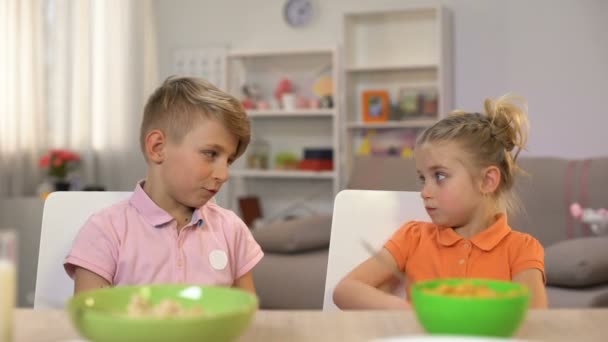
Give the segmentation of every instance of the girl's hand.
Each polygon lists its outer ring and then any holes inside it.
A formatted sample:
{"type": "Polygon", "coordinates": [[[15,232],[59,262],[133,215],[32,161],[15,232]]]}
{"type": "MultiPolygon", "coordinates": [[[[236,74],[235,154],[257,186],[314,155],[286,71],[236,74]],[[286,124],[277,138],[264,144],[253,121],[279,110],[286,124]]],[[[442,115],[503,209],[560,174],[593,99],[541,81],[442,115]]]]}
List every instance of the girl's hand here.
{"type": "Polygon", "coordinates": [[[384,248],[376,255],[371,257],[358,266],[341,280],[336,287],[333,294],[334,303],[341,309],[407,309],[411,307],[404,299],[392,294],[384,292],[380,289],[385,287],[385,285],[399,280],[394,275],[394,269],[398,269],[398,265],[388,250],[384,248]]]}

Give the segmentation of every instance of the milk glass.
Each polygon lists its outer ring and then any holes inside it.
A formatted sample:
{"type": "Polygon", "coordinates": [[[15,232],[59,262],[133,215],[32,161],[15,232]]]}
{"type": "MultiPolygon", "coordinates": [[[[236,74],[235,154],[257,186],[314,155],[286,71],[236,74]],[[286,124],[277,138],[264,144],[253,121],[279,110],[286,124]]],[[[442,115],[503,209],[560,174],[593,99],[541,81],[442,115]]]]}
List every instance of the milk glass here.
{"type": "Polygon", "coordinates": [[[16,235],[14,231],[8,230],[0,230],[0,342],[11,342],[13,338],[14,313],[16,304],[16,244],[16,235]]]}

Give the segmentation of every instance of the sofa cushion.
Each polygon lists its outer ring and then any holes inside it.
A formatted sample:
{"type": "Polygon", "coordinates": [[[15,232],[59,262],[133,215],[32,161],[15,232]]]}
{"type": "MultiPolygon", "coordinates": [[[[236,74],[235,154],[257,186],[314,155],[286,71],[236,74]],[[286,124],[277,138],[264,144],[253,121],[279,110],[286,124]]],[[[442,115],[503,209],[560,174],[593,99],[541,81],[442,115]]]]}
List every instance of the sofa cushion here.
{"type": "Polygon", "coordinates": [[[329,246],[329,242],[331,230],[331,215],[316,215],[305,218],[299,218],[270,224],[265,226],[257,227],[252,233],[255,239],[260,245],[263,251],[271,253],[295,253],[312,250],[326,248],[329,246]]]}
{"type": "Polygon", "coordinates": [[[570,287],[585,287],[608,283],[608,237],[588,237],[562,241],[545,249],[545,263],[548,285],[570,287]]]}

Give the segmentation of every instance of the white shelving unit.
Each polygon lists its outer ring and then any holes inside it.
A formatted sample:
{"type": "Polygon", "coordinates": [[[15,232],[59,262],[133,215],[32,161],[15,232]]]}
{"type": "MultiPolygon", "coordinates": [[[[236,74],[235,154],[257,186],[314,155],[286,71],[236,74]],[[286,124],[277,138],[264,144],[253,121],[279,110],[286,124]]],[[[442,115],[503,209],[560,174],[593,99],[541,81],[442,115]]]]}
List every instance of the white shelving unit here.
{"type": "Polygon", "coordinates": [[[269,169],[249,169],[247,163],[248,153],[253,153],[252,146],[231,168],[231,178],[220,197],[221,204],[239,213],[238,198],[245,196],[257,196],[261,202],[264,218],[278,218],[282,216],[308,214],[312,212],[331,213],[333,206],[333,199],[340,189],[341,133],[338,83],[339,73],[337,48],[281,50],[235,51],[228,52],[226,66],[226,82],[228,92],[240,99],[244,97],[242,90],[244,84],[254,84],[261,94],[261,99],[268,100],[274,97],[275,88],[282,78],[289,78],[294,85],[296,95],[310,98],[314,97],[312,86],[319,76],[323,74],[331,76],[333,80],[333,108],[296,108],[292,110],[284,110],[280,108],[264,109],[253,109],[247,111],[252,123],[252,143],[261,139],[268,143],[270,150],[269,169]],[[284,170],[275,168],[274,157],[278,152],[291,152],[302,158],[304,148],[331,148],[333,152],[333,171],[284,170]]]}
{"type": "Polygon", "coordinates": [[[343,19],[343,35],[342,39],[344,60],[343,82],[345,86],[341,102],[343,106],[344,128],[344,181],[348,177],[352,161],[365,137],[370,137],[370,133],[378,135],[389,131],[397,136],[403,136],[410,143],[421,130],[431,125],[452,109],[452,81],[450,23],[448,13],[440,6],[418,6],[385,11],[345,13],[343,19]],[[365,122],[363,118],[362,93],[368,90],[387,90],[393,106],[397,100],[401,89],[417,91],[433,91],[438,97],[436,116],[420,115],[398,118],[392,113],[388,121],[380,122],[365,122]]]}

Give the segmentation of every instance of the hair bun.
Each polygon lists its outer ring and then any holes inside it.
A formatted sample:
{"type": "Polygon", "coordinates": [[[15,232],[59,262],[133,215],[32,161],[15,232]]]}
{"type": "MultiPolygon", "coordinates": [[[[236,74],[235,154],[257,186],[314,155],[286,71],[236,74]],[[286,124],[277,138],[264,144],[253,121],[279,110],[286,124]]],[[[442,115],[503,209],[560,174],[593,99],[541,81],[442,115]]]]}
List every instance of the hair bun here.
{"type": "Polygon", "coordinates": [[[525,147],[529,125],[526,114],[527,108],[525,101],[522,98],[510,95],[505,95],[496,100],[486,99],[484,103],[485,111],[488,118],[492,136],[504,146],[507,151],[511,152],[517,147],[518,149],[515,156],[525,147]]]}

